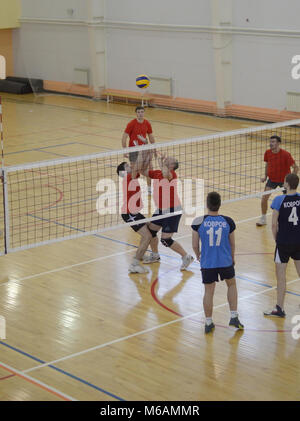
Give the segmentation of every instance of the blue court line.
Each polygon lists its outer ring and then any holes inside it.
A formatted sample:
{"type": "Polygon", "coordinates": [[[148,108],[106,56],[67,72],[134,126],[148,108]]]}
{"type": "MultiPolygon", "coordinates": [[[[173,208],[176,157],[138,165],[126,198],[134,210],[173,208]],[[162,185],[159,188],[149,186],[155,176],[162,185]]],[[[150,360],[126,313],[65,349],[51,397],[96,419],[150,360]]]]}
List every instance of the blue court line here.
{"type": "MultiPolygon", "coordinates": [[[[246,281],[250,283],[256,284],[262,286],[270,288],[274,288],[271,285],[258,281],[248,278],[244,276],[236,275],[236,278],[246,281]]],[[[300,296],[300,294],[292,291],[286,291],[286,293],[297,296],[300,296]]]]}
{"type": "MultiPolygon", "coordinates": [[[[91,383],[72,374],[53,365],[50,365],[46,367],[49,367],[55,370],[76,380],[101,392],[109,396],[121,401],[125,401],[124,399],[105,390],[91,383]]],[[[33,360],[42,364],[46,364],[46,361],[44,361],[30,354],[8,344],[0,340],[0,344],[6,347],[27,357],[33,360]]]]}
{"type": "MultiPolygon", "coordinates": [[[[17,154],[26,152],[41,151],[44,149],[47,149],[52,148],[65,146],[75,144],[78,142],[69,142],[69,143],[53,145],[44,147],[34,148],[31,149],[18,151],[5,153],[5,155],[3,156],[17,154]]],[[[67,155],[62,155],[65,156],[67,155]]]]}
{"type": "MultiPolygon", "coordinates": [[[[105,149],[111,151],[115,150],[107,147],[105,147],[103,146],[90,144],[81,142],[76,142],[77,144],[87,146],[100,148],[105,149]]],[[[101,138],[101,135],[100,136],[101,138]]]]}

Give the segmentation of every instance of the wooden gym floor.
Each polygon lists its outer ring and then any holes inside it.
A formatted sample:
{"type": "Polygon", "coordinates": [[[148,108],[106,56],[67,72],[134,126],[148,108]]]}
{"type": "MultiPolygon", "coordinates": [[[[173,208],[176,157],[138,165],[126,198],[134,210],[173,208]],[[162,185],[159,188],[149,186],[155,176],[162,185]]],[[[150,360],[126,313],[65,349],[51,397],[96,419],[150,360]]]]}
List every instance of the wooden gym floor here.
{"type": "MultiPolygon", "coordinates": [[[[274,304],[276,295],[273,256],[274,246],[270,226],[259,229],[254,225],[261,211],[259,198],[223,206],[222,212],[233,217],[237,223],[236,238],[236,264],[240,319],[245,325],[245,332],[235,332],[228,328],[229,310],[226,301],[226,288],[223,283],[217,285],[214,306],[215,333],[205,336],[202,307],[203,288],[197,263],[192,264],[189,271],[180,272],[180,259],[171,251],[160,246],[161,262],[151,265],[149,275],[128,275],[128,265],[138,242],[138,236],[128,227],[101,235],[72,240],[11,254],[1,257],[0,299],[0,314],[6,318],[6,339],[0,342],[0,400],[84,400],[107,401],[136,400],[300,400],[300,342],[292,338],[293,316],[299,314],[300,281],[291,261],[287,270],[286,320],[264,318],[262,312],[274,304]]],[[[63,156],[73,156],[120,148],[122,134],[127,123],[134,115],[134,106],[91,101],[86,99],[46,94],[35,98],[31,95],[18,96],[2,94],[6,165],[53,159],[63,156]]],[[[190,113],[148,108],[145,115],[152,123],[156,140],[160,142],[256,125],[261,123],[218,118],[190,113]]],[[[190,228],[182,225],[176,237],[187,250],[192,252],[190,228]]]]}

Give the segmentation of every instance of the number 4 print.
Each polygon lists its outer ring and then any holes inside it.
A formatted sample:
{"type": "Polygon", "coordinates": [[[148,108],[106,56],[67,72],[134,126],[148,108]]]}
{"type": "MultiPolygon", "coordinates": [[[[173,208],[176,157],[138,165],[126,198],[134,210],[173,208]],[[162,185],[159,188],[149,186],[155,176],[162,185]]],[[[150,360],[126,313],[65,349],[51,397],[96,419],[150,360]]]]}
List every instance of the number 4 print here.
{"type": "Polygon", "coordinates": [[[288,219],[288,221],[293,223],[293,225],[298,225],[298,219],[299,219],[297,215],[297,208],[295,207],[293,207],[288,219]]]}

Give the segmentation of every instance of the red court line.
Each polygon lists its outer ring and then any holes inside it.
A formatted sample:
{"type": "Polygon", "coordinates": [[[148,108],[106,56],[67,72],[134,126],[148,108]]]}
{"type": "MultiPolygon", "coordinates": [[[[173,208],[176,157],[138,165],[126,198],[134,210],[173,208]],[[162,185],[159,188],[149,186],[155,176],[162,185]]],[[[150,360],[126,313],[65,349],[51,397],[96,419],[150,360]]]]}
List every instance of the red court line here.
{"type": "Polygon", "coordinates": [[[18,373],[9,368],[6,367],[1,364],[0,363],[0,367],[16,376],[17,376],[39,387],[44,390],[53,394],[61,399],[65,400],[66,401],[70,401],[70,399],[50,389],[45,386],[38,383],[33,380],[18,373]]]}
{"type": "MultiPolygon", "coordinates": [[[[168,311],[180,317],[184,317],[185,316],[173,310],[162,303],[159,299],[156,294],[156,286],[158,282],[159,278],[156,278],[151,285],[151,294],[155,302],[163,308],[168,311]]],[[[244,331],[268,332],[277,332],[275,333],[291,332],[291,330],[287,330],[269,329],[261,329],[245,328],[244,331]]],[[[206,322],[199,320],[193,319],[189,319],[197,323],[205,324],[204,323],[206,322]]],[[[230,329],[230,327],[228,326],[220,325],[216,324],[216,326],[221,328],[230,329]]],[[[167,271],[164,275],[170,272],[171,271],[167,271]]]]}
{"type": "Polygon", "coordinates": [[[10,375],[0,378],[0,382],[2,380],[6,380],[7,379],[15,376],[15,374],[10,374],[10,375]]]}

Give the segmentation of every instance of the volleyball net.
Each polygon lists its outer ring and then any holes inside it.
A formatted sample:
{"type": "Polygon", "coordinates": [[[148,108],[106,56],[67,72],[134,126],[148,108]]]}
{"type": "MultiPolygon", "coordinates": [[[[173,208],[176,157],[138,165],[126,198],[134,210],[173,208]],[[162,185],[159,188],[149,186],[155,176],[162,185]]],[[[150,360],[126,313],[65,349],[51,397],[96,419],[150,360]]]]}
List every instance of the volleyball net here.
{"type": "MultiPolygon", "coordinates": [[[[155,144],[90,155],[4,167],[2,171],[4,180],[2,220],[3,224],[3,242],[1,254],[21,250],[65,240],[99,233],[124,226],[121,211],[123,199],[122,180],[118,175],[116,169],[121,162],[130,160],[123,155],[136,152],[140,154],[152,151],[152,169],[159,169],[159,160],[162,155],[173,157],[178,161],[179,167],[176,171],[178,179],[178,187],[182,205],[182,212],[190,217],[199,216],[199,196],[203,197],[200,206],[204,207],[203,199],[208,191],[216,191],[221,194],[223,203],[261,196],[264,186],[260,181],[265,172],[264,153],[269,147],[270,136],[277,135],[282,138],[281,147],[291,153],[297,164],[300,162],[300,119],[286,122],[266,125],[216,134],[155,144]]],[[[151,220],[156,221],[151,216],[156,207],[152,196],[148,196],[146,178],[140,177],[143,205],[142,213],[151,220]]],[[[129,225],[135,224],[134,220],[129,225]]]]}

